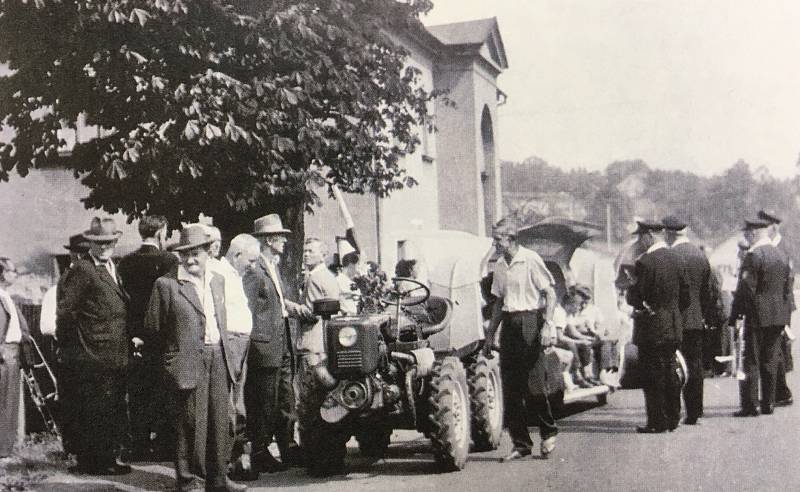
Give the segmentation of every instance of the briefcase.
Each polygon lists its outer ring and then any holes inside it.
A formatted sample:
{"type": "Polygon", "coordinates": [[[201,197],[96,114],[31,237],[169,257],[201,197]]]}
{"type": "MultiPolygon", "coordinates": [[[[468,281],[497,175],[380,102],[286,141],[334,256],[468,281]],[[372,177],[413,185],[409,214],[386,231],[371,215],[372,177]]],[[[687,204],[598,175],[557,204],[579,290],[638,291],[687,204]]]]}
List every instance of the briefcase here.
{"type": "Polygon", "coordinates": [[[561,367],[561,363],[557,355],[554,350],[544,349],[540,353],[536,361],[528,373],[528,388],[531,396],[536,397],[556,397],[563,394],[565,387],[561,367]]]}

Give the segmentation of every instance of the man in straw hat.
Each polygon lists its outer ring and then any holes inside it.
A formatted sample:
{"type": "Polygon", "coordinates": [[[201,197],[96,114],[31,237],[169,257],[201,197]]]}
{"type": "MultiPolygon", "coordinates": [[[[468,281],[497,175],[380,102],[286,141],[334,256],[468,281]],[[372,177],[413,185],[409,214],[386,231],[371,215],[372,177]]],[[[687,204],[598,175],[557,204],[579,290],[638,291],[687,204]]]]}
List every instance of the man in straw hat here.
{"type": "Polygon", "coordinates": [[[554,450],[558,431],[549,401],[536,402],[528,398],[528,372],[542,353],[541,346],[553,346],[556,342],[557,333],[553,320],[556,298],[553,278],[539,255],[517,243],[517,226],[513,220],[503,219],[495,226],[493,232],[494,248],[501,255],[495,267],[491,292],[496,297],[483,348],[483,354],[491,359],[495,333],[501,322],[503,326],[500,336],[500,362],[505,412],[504,421],[512,440],[514,448],[510,454],[503,458],[504,462],[521,459],[531,455],[533,446],[526,422],[527,415],[532,412],[536,417],[541,439],[540,452],[544,459],[554,450]]]}
{"type": "Polygon", "coordinates": [[[745,337],[744,370],[746,378],[740,386],[741,409],[733,415],[742,417],[758,416],[760,402],[760,413],[769,414],[774,412],[777,369],[781,359],[780,348],[780,338],[785,326],[790,323],[791,311],[789,300],[791,293],[790,267],[784,256],[773,244],[768,233],[769,223],[760,219],[745,221],[744,235],[750,246],[742,262],[739,279],[728,324],[734,327],[737,317],[745,316],[745,337]],[[761,397],[759,402],[759,384],[761,397]]]}
{"type": "Polygon", "coordinates": [[[229,420],[229,393],[232,386],[242,375],[242,362],[232,353],[227,325],[225,298],[225,282],[222,276],[207,269],[211,240],[204,225],[193,224],[184,227],[178,244],[171,249],[180,254],[180,263],[177,269],[157,279],[153,289],[145,319],[145,329],[157,337],[162,351],[162,362],[170,388],[175,394],[178,410],[175,468],[178,490],[194,488],[195,474],[204,477],[206,490],[237,491],[247,489],[226,478],[233,440],[233,435],[229,420]]]}
{"type": "Polygon", "coordinates": [[[680,424],[680,382],[676,376],[677,365],[676,351],[680,345],[682,334],[681,311],[686,308],[688,299],[687,286],[680,257],[666,245],[663,236],[664,224],[652,222],[638,221],[642,245],[648,249],[636,260],[633,276],[635,282],[627,292],[627,301],[634,309],[633,343],[638,347],[647,417],[646,425],[637,427],[636,431],[640,433],[661,433],[674,430],[680,424]]]}
{"type": "Polygon", "coordinates": [[[81,235],[90,244],[87,258],[76,260],[64,280],[57,305],[57,325],[56,332],[62,365],[62,380],[64,403],[73,422],[67,428],[75,432],[66,438],[77,456],[77,471],[92,474],[122,474],[130,472],[130,466],[120,462],[119,457],[127,430],[126,387],[126,372],[131,345],[127,324],[129,303],[129,297],[123,288],[115,266],[111,258],[121,233],[112,218],[101,219],[94,217],[90,228],[81,235]]]}
{"type": "Polygon", "coordinates": [[[289,327],[289,317],[304,319],[314,318],[309,309],[285,298],[286,288],[278,267],[278,263],[285,247],[289,230],[284,227],[278,214],[270,214],[255,220],[252,235],[259,240],[261,254],[242,280],[253,316],[253,323],[248,360],[248,373],[245,385],[245,404],[247,416],[247,432],[252,445],[254,471],[273,472],[286,469],[289,464],[296,464],[299,459],[298,446],[294,440],[295,406],[295,396],[292,383],[293,375],[293,348],[289,327]],[[275,436],[282,461],[277,461],[267,449],[275,436]]]}

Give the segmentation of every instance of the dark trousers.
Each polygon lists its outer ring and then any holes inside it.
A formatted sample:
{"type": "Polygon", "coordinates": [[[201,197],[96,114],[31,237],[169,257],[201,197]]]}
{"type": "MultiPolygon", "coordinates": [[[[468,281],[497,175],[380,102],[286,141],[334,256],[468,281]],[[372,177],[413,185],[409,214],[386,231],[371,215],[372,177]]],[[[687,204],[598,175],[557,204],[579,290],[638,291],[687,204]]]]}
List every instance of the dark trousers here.
{"type": "Polygon", "coordinates": [[[0,343],[0,458],[10,455],[15,444],[20,437],[18,431],[20,412],[20,388],[21,380],[20,376],[19,343],[0,343]]]}
{"type": "Polygon", "coordinates": [[[286,450],[294,444],[295,400],[291,354],[287,353],[283,356],[281,367],[249,367],[245,387],[245,404],[247,411],[247,430],[248,436],[253,446],[253,455],[263,452],[268,452],[267,448],[275,436],[282,459],[286,459],[286,450]]]}
{"type": "Polygon", "coordinates": [[[746,410],[755,410],[759,402],[759,383],[761,390],[760,404],[762,409],[771,408],[775,403],[776,375],[781,357],[780,348],[780,342],[783,326],[753,327],[745,325],[745,337],[744,368],[746,379],[740,385],[741,407],[746,410]]]}
{"type": "Polygon", "coordinates": [[[639,364],[644,393],[648,427],[663,430],[677,427],[680,417],[680,385],[677,374],[677,365],[675,355],[677,344],[669,344],[655,345],[642,345],[638,347],[639,353],[639,364]]]}
{"type": "Polygon", "coordinates": [[[125,440],[128,426],[125,397],[127,384],[125,371],[121,369],[108,369],[92,368],[66,363],[62,368],[61,394],[64,411],[64,419],[68,421],[64,431],[69,433],[65,440],[69,443],[69,451],[76,454],[79,465],[96,465],[105,466],[113,464],[125,440]]]}
{"type": "Polygon", "coordinates": [[[686,415],[687,419],[694,420],[701,417],[703,412],[703,389],[704,379],[703,356],[703,345],[704,341],[703,330],[685,330],[683,333],[683,338],[680,349],[687,366],[687,378],[686,383],[683,389],[683,397],[686,410],[686,415]]]}
{"type": "Polygon", "coordinates": [[[176,454],[175,463],[176,473],[178,481],[191,479],[193,473],[205,478],[207,488],[224,487],[226,482],[227,464],[231,455],[233,436],[229,416],[229,393],[230,383],[221,345],[205,345],[199,370],[196,388],[189,390],[178,390],[178,418],[176,432],[176,454]]]}
{"type": "Polygon", "coordinates": [[[792,399],[792,393],[787,383],[786,377],[786,373],[791,371],[793,367],[791,351],[791,342],[783,332],[780,337],[780,345],[781,359],[780,359],[776,375],[776,388],[775,397],[776,401],[784,401],[792,399]]]}
{"type": "Polygon", "coordinates": [[[540,314],[535,311],[523,311],[525,312],[504,313],[500,339],[500,362],[505,412],[504,424],[508,429],[515,449],[524,453],[531,453],[532,444],[527,425],[527,416],[532,414],[539,429],[541,438],[546,439],[558,433],[554,417],[546,399],[540,401],[530,398],[527,381],[529,369],[535,364],[537,358],[541,353],[540,328],[540,314]]]}
{"type": "Polygon", "coordinates": [[[128,404],[130,419],[132,444],[135,449],[145,451],[152,447],[156,447],[162,451],[170,450],[175,442],[174,432],[175,410],[173,401],[164,383],[158,355],[146,354],[140,358],[133,358],[129,365],[128,376],[128,404]],[[151,440],[151,435],[156,438],[151,440]]]}

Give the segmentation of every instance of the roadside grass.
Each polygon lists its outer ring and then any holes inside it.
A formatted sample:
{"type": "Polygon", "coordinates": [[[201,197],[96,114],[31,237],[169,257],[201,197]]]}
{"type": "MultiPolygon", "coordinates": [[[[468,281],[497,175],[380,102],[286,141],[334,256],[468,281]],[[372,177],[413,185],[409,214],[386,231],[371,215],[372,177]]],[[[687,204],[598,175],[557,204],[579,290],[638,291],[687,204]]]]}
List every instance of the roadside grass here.
{"type": "Polygon", "coordinates": [[[16,448],[12,456],[0,459],[0,491],[20,491],[35,490],[34,487],[57,473],[66,473],[69,466],[73,464],[63,453],[61,442],[54,435],[47,433],[38,433],[27,436],[23,443],[16,448]]]}

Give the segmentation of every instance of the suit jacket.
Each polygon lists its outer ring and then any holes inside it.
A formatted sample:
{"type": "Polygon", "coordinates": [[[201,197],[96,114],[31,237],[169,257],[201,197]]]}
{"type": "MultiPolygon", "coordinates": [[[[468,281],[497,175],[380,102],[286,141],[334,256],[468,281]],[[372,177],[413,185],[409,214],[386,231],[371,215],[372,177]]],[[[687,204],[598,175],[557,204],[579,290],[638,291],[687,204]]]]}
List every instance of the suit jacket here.
{"type": "Polygon", "coordinates": [[[121,369],[127,366],[128,361],[130,338],[128,330],[128,319],[129,297],[122,287],[120,279],[114,280],[104,265],[95,265],[93,261],[81,259],[76,261],[60,285],[57,306],[57,316],[56,333],[62,360],[68,363],[80,365],[95,369],[121,369]]]}
{"type": "Polygon", "coordinates": [[[154,284],[157,278],[177,268],[178,260],[175,255],[161,250],[154,245],[144,244],[136,251],[122,258],[119,263],[118,270],[130,298],[130,337],[139,337],[146,340],[146,336],[143,332],[144,319],[154,284]]]}
{"type": "Polygon", "coordinates": [[[731,323],[740,315],[745,316],[747,327],[755,328],[773,326],[784,326],[790,324],[791,312],[792,281],[789,264],[784,255],[774,245],[766,244],[755,248],[746,255],[742,263],[739,279],[733,302],[731,316],[731,323]]]}
{"type": "Polygon", "coordinates": [[[635,282],[627,292],[627,302],[641,313],[634,317],[633,343],[638,346],[650,346],[681,342],[683,317],[680,310],[688,308],[688,288],[680,257],[671,249],[664,247],[642,255],[635,263],[635,282]]]}
{"type": "Polygon", "coordinates": [[[781,237],[780,242],[776,246],[783,256],[789,267],[789,280],[790,284],[789,289],[791,293],[789,299],[790,309],[792,312],[796,310],[796,306],[793,292],[794,290],[794,278],[792,254],[791,248],[789,248],[785,237],[781,237]]]}
{"type": "Polygon", "coordinates": [[[704,319],[708,318],[709,323],[714,324],[712,319],[716,301],[719,297],[714,291],[715,283],[711,277],[711,270],[709,262],[702,250],[693,244],[686,242],[674,246],[672,250],[680,256],[683,266],[683,270],[688,289],[688,305],[682,312],[682,324],[683,330],[702,330],[704,326],[704,319]]]}
{"type": "MultiPolygon", "coordinates": [[[[303,292],[303,302],[309,310],[313,311],[313,303],[316,300],[325,298],[338,299],[342,296],[338,281],[328,267],[323,262],[306,274],[303,292]]],[[[296,346],[298,352],[315,353],[325,353],[323,338],[322,323],[319,319],[315,321],[302,323],[296,346]]]]}
{"type": "MultiPolygon", "coordinates": [[[[280,367],[284,355],[291,350],[290,338],[287,325],[276,286],[268,272],[264,257],[260,257],[257,265],[246,274],[243,280],[244,287],[253,318],[253,326],[250,337],[250,348],[248,358],[249,367],[280,367]]],[[[286,292],[279,272],[276,267],[277,276],[282,288],[282,292],[286,292]]]]}
{"type": "MultiPolygon", "coordinates": [[[[187,281],[178,281],[176,270],[156,279],[145,318],[145,330],[157,338],[161,354],[163,367],[170,382],[180,389],[187,390],[196,388],[204,348],[205,316],[202,304],[192,284],[187,281]]],[[[229,333],[226,328],[225,293],[223,276],[208,271],[206,275],[212,275],[210,284],[229,381],[236,384],[241,378],[243,360],[241,352],[237,350],[235,341],[238,335],[229,333]]]]}

